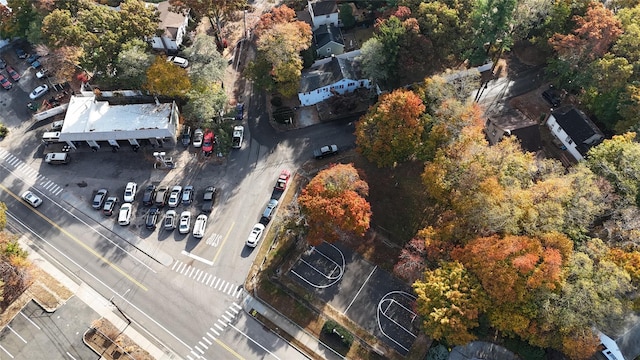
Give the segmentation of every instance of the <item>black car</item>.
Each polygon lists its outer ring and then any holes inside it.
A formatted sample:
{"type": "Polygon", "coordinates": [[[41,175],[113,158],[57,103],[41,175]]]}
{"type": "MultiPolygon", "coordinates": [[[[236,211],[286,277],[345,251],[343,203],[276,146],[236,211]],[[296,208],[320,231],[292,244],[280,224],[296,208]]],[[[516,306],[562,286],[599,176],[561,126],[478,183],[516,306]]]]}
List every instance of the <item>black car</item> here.
{"type": "Polygon", "coordinates": [[[144,193],[142,200],[143,201],[143,205],[148,206],[152,205],[154,200],[155,193],[156,187],[153,185],[148,185],[145,190],[144,193]]]}
{"type": "Polygon", "coordinates": [[[191,141],[191,128],[187,126],[186,126],[184,127],[183,128],[183,132],[181,136],[183,146],[186,147],[187,147],[190,145],[191,141]]]}
{"type": "Polygon", "coordinates": [[[236,106],[236,114],[235,119],[238,120],[243,120],[244,108],[244,103],[238,103],[236,106]]]}
{"type": "Polygon", "coordinates": [[[20,59],[24,59],[28,57],[28,54],[23,50],[19,48],[16,48],[15,50],[16,54],[20,59]]]}
{"type": "Polygon", "coordinates": [[[117,203],[119,201],[117,197],[108,197],[104,204],[103,209],[103,214],[106,216],[110,216],[112,215],[117,203]]]}
{"type": "Polygon", "coordinates": [[[553,107],[557,107],[560,106],[561,102],[561,97],[560,92],[553,88],[548,88],[550,89],[546,90],[542,93],[542,97],[553,107]]]}
{"type": "Polygon", "coordinates": [[[212,210],[213,206],[215,203],[217,195],[217,189],[214,187],[207,187],[204,192],[203,199],[202,211],[206,213],[210,213],[212,210]]]}
{"type": "Polygon", "coordinates": [[[0,69],[4,69],[6,66],[6,62],[2,59],[0,57],[0,69]]]}
{"type": "Polygon", "coordinates": [[[152,207],[147,214],[145,221],[145,227],[150,230],[156,229],[156,225],[158,220],[159,213],[159,209],[155,207],[152,207]]]}

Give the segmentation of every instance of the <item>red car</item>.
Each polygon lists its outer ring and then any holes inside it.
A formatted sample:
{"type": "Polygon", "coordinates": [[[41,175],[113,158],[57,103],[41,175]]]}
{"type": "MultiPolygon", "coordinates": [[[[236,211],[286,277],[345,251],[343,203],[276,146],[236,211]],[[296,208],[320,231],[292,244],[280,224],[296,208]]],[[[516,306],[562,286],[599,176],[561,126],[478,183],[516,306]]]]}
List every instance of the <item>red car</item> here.
{"type": "Polygon", "coordinates": [[[11,66],[7,66],[6,69],[7,72],[10,77],[15,81],[19,81],[21,77],[11,66]]]}
{"type": "Polygon", "coordinates": [[[12,88],[12,84],[4,75],[0,74],[0,84],[4,89],[8,90],[12,88]]]}
{"type": "Polygon", "coordinates": [[[202,147],[202,150],[205,155],[209,155],[213,152],[214,142],[214,134],[211,130],[207,130],[204,135],[202,147]]]}
{"type": "Polygon", "coordinates": [[[282,190],[283,192],[286,188],[290,179],[291,174],[287,169],[281,171],[281,172],[274,188],[277,190],[282,190]]]}

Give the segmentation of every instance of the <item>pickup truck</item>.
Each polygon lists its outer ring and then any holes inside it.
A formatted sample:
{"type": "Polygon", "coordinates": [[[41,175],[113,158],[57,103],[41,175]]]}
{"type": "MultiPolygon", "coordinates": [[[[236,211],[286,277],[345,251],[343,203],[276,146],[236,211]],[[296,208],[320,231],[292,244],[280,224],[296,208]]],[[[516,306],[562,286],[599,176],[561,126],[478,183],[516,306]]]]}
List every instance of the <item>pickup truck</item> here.
{"type": "Polygon", "coordinates": [[[217,190],[215,187],[211,186],[206,188],[203,196],[203,200],[202,211],[206,213],[210,213],[212,210],[213,206],[215,203],[217,195],[217,190]]]}
{"type": "Polygon", "coordinates": [[[284,169],[285,170],[282,170],[278,178],[274,187],[275,190],[283,191],[287,189],[286,188],[290,179],[291,174],[288,170],[284,169]]]}

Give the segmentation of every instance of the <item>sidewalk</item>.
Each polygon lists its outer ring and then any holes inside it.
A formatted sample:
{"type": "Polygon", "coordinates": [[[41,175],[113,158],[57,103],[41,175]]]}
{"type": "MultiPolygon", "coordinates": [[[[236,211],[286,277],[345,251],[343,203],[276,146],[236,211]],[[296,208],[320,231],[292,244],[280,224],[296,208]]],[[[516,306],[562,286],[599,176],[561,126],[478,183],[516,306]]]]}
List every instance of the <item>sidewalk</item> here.
{"type": "MultiPolygon", "coordinates": [[[[249,295],[243,300],[243,308],[250,316],[252,311],[255,311],[266,318],[278,327],[293,337],[307,348],[323,359],[332,360],[340,360],[345,358],[324,344],[318,339],[312,335],[268,305],[249,295]]],[[[305,354],[305,350],[297,348],[301,353],[305,354]]],[[[295,347],[294,343],[290,345],[295,347]]]]}
{"type": "MultiPolygon", "coordinates": [[[[131,326],[117,314],[117,311],[110,301],[102,296],[85,283],[78,284],[41,256],[35,251],[30,251],[28,257],[31,262],[36,265],[49,274],[70,290],[77,297],[85,303],[95,311],[102,317],[106,319],[119,329],[124,329],[123,334],[127,336],[157,360],[175,360],[181,358],[169,349],[161,349],[150,341],[147,337],[141,334],[131,326]]],[[[30,248],[33,243],[27,238],[23,236],[20,240],[20,246],[25,249],[30,248]]]]}

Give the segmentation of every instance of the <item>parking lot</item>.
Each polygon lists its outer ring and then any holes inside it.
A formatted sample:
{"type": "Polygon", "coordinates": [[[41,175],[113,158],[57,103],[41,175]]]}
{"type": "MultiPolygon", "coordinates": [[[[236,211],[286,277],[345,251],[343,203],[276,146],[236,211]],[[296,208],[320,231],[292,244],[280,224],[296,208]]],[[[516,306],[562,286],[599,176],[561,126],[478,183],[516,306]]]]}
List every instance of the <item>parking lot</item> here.
{"type": "Polygon", "coordinates": [[[303,253],[287,274],[292,279],[326,302],[403,355],[408,353],[419,331],[419,318],[413,311],[413,304],[416,300],[410,288],[387,272],[371,264],[349,249],[339,244],[323,243],[316,247],[311,247],[303,253]]]}

